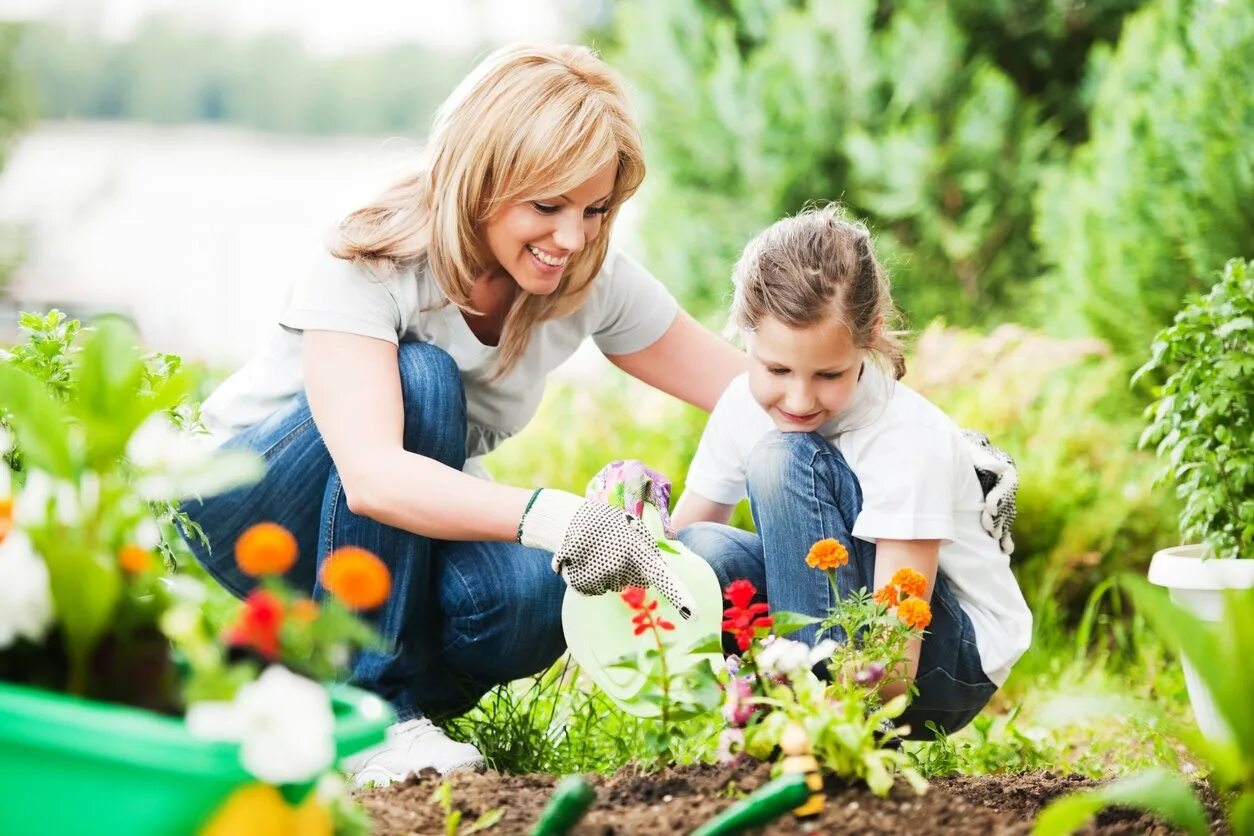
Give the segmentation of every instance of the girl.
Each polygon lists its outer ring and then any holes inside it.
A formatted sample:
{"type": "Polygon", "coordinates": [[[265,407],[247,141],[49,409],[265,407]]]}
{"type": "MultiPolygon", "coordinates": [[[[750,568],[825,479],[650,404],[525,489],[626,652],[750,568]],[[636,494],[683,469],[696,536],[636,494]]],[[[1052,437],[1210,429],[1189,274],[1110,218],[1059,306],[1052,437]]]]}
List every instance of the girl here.
{"type": "Polygon", "coordinates": [[[394,578],[390,600],[371,617],[389,648],[356,659],[352,679],[392,702],[399,720],[384,744],[345,763],[359,782],[387,783],[430,766],[442,772],[483,763],[474,747],[450,741],[424,715],[466,707],[491,686],[542,670],[565,650],[560,621],[563,580],[587,595],[652,584],[684,611],[688,594],[672,581],[652,535],[624,512],[562,491],[513,488],[488,481],[474,462],[527,424],[541,400],[546,376],[590,336],[615,364],[643,381],[708,411],[744,362],[741,354],[681,311],[665,288],[639,264],[607,247],[612,222],[645,175],[638,135],[618,79],[586,49],[513,47],[492,54],[462,83],[438,112],[421,170],[345,220],[324,264],[297,283],[268,348],[224,383],[204,404],[205,423],[222,444],[256,451],[269,465],[261,483],[211,498],[189,512],[215,546],[190,545],[209,572],[236,595],[246,595],[254,583],[233,564],[232,544],[247,527],[264,519],[282,524],[296,535],[301,555],[286,580],[319,596],[318,568],[332,550],[349,545],[370,549],[387,563],[394,578]]]}
{"type": "MultiPolygon", "coordinates": [[[[836,537],[849,551],[849,563],[835,572],[840,595],[882,587],[899,567],[912,567],[926,576],[933,619],[925,639],[910,648],[907,672],[920,691],[902,719],[916,736],[926,736],[925,721],[952,733],[978,714],[1029,644],[1032,619],[998,540],[981,525],[985,502],[971,448],[954,421],[899,380],[906,372],[900,347],[884,326],[895,313],[886,276],[876,259],[867,228],[843,218],[837,206],[829,206],[780,221],[749,243],[735,268],[731,319],[746,340],[750,370],[730,383],[711,416],[695,455],[674,520],[684,544],[711,562],[724,585],[743,576],[763,590],[772,609],[822,616],[836,603],[826,574],[807,567],[803,559],[815,541],[836,537]],[[748,492],[757,535],[725,526],[733,507],[748,492]]],[[[813,642],[815,626],[800,635],[813,642]]]]}

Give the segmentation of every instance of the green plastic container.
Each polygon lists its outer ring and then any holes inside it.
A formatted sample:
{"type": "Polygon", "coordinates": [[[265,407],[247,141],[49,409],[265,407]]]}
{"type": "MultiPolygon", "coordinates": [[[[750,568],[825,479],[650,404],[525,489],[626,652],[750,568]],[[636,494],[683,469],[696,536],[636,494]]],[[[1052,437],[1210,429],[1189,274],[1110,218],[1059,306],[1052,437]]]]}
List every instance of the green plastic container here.
{"type": "MultiPolygon", "coordinates": [[[[131,834],[192,834],[201,828],[234,790],[256,780],[240,766],[237,744],[199,740],[188,733],[182,719],[119,705],[92,701],[0,682],[0,834],[7,836],[59,836],[63,834],[131,834]]],[[[334,713],[337,758],[378,743],[394,717],[389,707],[375,696],[345,685],[330,686],[334,713]]],[[[293,800],[307,792],[312,785],[284,787],[286,797],[293,800]]]]}

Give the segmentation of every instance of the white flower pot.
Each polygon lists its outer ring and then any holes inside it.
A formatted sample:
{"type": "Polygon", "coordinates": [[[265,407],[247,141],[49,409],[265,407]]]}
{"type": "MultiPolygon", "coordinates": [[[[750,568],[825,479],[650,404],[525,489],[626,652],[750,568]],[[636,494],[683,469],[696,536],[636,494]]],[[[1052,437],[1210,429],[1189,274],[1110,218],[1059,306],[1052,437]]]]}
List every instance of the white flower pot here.
{"type": "MultiPolygon", "coordinates": [[[[1149,582],[1168,588],[1172,600],[1206,622],[1218,622],[1224,618],[1224,589],[1254,587],[1254,559],[1201,559],[1201,545],[1186,545],[1160,550],[1153,556],[1148,572],[1149,582]]],[[[1209,739],[1222,740],[1231,737],[1227,727],[1218,715],[1208,692],[1190,661],[1185,657],[1183,664],[1189,696],[1199,728],[1209,739]]]]}

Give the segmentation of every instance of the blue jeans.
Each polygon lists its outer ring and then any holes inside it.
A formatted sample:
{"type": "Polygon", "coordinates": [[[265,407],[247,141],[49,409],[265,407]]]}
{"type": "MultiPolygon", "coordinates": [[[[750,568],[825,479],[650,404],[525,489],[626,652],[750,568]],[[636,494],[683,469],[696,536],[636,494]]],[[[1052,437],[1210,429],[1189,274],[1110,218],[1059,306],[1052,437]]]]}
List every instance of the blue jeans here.
{"type": "MultiPolygon", "coordinates": [[[[508,542],[438,541],[381,523],[349,510],[338,474],[302,393],[290,404],[228,441],[224,447],[250,449],[263,457],[268,469],[260,482],[184,506],[190,517],[204,529],[214,549],[188,541],[206,571],[237,596],[244,597],[256,584],[234,563],[233,543],[244,530],[257,522],[272,521],[287,527],[297,539],[300,557],[284,578],[294,589],[320,600],[325,594],[317,579],[320,565],[334,549],[352,545],[370,550],[386,563],[392,574],[392,592],[385,605],[363,616],[380,634],[388,649],[358,653],[352,667],[352,682],[390,701],[400,719],[466,709],[492,686],[535,673],[552,664],[566,648],[559,615],[566,584],[550,568],[551,554],[508,542]]],[[[422,343],[402,343],[397,352],[404,407],[403,448],[460,470],[465,461],[466,405],[459,372],[452,358],[440,348],[422,343]]]]}
{"type": "MultiPolygon", "coordinates": [[[[875,544],[853,538],[850,533],[862,506],[861,485],[839,451],[817,433],[783,433],[773,431],[752,449],[747,466],[750,505],[758,534],[711,523],[696,523],[678,533],[682,543],[711,563],[723,587],[737,578],[747,578],[763,591],[772,611],[788,611],[823,617],[837,601],[826,573],[808,567],[803,559],[812,545],[820,539],[835,538],[848,549],[849,563],[835,571],[836,588],[842,598],[860,589],[874,590],[875,544]]],[[[898,722],[911,725],[911,739],[932,739],[924,724],[930,720],[947,733],[956,732],[976,716],[997,689],[983,672],[971,622],[961,608],[947,579],[938,573],[931,600],[933,618],[922,643],[916,684],[919,693],[898,722]]],[[[813,644],[818,638],[816,624],[795,633],[794,638],[813,644]]],[[[839,642],[846,639],[841,628],[834,628],[829,635],[839,642]]]]}

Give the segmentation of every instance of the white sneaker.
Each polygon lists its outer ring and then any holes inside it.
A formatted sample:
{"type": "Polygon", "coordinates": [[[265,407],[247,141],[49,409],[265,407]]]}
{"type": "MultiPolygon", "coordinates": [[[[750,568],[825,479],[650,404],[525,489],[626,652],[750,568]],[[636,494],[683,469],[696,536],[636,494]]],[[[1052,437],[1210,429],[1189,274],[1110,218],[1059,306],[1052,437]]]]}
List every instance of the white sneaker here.
{"type": "Polygon", "coordinates": [[[358,788],[370,786],[384,786],[401,780],[426,768],[435,768],[442,776],[456,769],[480,770],[486,765],[481,754],[473,745],[452,741],[427,718],[415,718],[390,725],[382,743],[345,758],[340,767],[350,773],[353,784],[358,788]]]}

